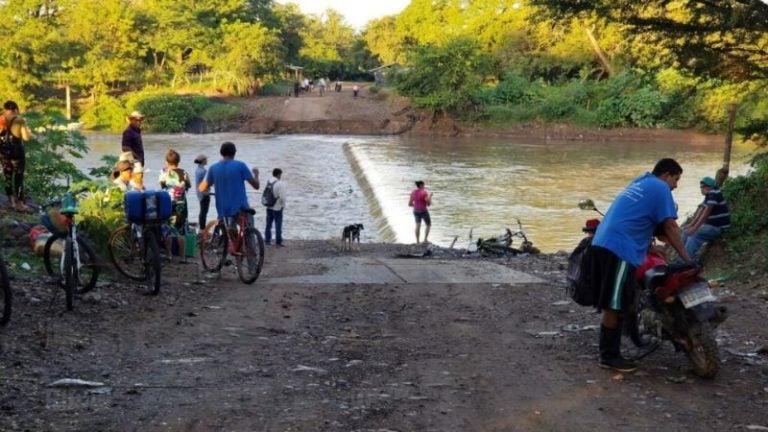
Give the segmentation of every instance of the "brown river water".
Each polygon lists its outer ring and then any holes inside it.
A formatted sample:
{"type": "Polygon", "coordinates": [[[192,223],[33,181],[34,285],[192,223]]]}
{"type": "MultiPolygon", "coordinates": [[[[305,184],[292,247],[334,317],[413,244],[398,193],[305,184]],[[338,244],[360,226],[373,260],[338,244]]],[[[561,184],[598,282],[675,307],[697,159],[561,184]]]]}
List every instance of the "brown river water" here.
{"type": "MultiPolygon", "coordinates": [[[[433,225],[430,241],[446,247],[458,236],[457,247],[466,247],[470,228],[475,238],[501,235],[506,227],[516,230],[518,218],[530,240],[544,252],[572,249],[582,236],[581,228],[585,220],[598,214],[577,209],[579,199],[592,198],[600,209],[606,210],[614,196],[634,177],[650,170],[658,159],[668,156],[677,159],[685,169],[682,179],[674,193],[681,218],[692,214],[702,199],[697,182],[703,175],[713,176],[722,162],[722,145],[711,144],[622,142],[534,141],[487,138],[435,138],[302,135],[264,136],[234,133],[200,135],[144,135],[148,173],[145,180],[149,188],[154,186],[168,148],[175,148],[182,156],[181,166],[193,174],[195,167],[193,160],[200,153],[208,154],[210,164],[217,161],[220,143],[232,140],[238,147],[237,158],[260,169],[262,182],[266,181],[274,167],[282,167],[288,192],[283,231],[285,239],[321,239],[338,237],[345,224],[364,223],[363,241],[382,241],[415,242],[413,217],[406,203],[416,180],[423,180],[434,194],[431,212],[433,225]]],[[[102,155],[119,153],[120,136],[108,134],[87,134],[91,151],[78,165],[82,168],[97,166],[102,155]]],[[[751,149],[735,146],[730,175],[747,172],[751,149]]],[[[260,192],[249,190],[250,204],[260,211],[260,192]]],[[[196,220],[198,205],[196,198],[190,194],[190,221],[196,220]]],[[[261,210],[256,218],[259,228],[265,219],[261,210]]],[[[208,219],[216,216],[213,208],[208,219]]]]}

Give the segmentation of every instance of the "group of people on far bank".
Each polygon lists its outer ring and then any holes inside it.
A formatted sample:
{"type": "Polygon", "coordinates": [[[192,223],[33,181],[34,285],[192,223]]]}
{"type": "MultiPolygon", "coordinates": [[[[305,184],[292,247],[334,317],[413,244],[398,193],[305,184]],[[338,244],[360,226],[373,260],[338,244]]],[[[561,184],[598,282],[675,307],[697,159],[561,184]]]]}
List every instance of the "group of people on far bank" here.
{"type": "MultiPolygon", "coordinates": [[[[219,218],[235,218],[242,208],[249,206],[245,188],[246,183],[258,190],[260,186],[258,168],[249,169],[245,163],[235,159],[236,145],[230,142],[224,142],[220,148],[221,160],[208,167],[208,157],[204,154],[199,155],[193,160],[197,166],[194,174],[196,195],[199,201],[199,213],[197,219],[198,229],[202,230],[206,225],[212,194],[219,218]],[[211,193],[211,188],[215,188],[215,194],[211,193]]],[[[189,233],[187,193],[192,186],[189,174],[180,167],[181,157],[175,149],[169,149],[165,156],[165,162],[158,179],[159,187],[169,193],[172,203],[171,223],[167,226],[164,235],[167,249],[171,250],[172,239],[177,239],[180,252],[185,249],[185,235],[189,233]]],[[[132,190],[144,190],[145,155],[141,131],[141,127],[145,118],[140,112],[135,111],[128,116],[129,124],[123,133],[121,147],[122,152],[111,174],[111,180],[115,186],[125,191],[132,190]]],[[[281,179],[283,170],[276,167],[267,183],[278,200],[266,209],[265,242],[271,245],[273,224],[275,231],[275,245],[283,246],[282,230],[283,212],[286,201],[286,188],[281,179]]],[[[182,261],[187,261],[182,253],[182,261]]]]}

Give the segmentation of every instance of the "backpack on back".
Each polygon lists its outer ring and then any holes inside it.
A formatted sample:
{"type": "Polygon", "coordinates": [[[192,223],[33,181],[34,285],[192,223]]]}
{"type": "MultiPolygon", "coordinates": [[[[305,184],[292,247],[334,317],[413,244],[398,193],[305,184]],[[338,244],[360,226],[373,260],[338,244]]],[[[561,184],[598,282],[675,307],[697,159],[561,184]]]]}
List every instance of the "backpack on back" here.
{"type": "Polygon", "coordinates": [[[275,196],[273,188],[276,182],[268,182],[263,192],[261,201],[264,206],[269,207],[273,207],[277,202],[278,198],[275,196]]]}
{"type": "Polygon", "coordinates": [[[14,136],[11,131],[13,123],[16,117],[12,117],[10,121],[4,127],[0,129],[0,156],[12,159],[20,158],[23,152],[23,145],[20,139],[14,136]]]}
{"type": "Polygon", "coordinates": [[[592,243],[592,237],[585,237],[579,244],[570,255],[568,261],[568,267],[566,275],[566,292],[573,301],[582,306],[595,306],[597,303],[597,293],[592,284],[590,258],[589,250],[592,243]]]}

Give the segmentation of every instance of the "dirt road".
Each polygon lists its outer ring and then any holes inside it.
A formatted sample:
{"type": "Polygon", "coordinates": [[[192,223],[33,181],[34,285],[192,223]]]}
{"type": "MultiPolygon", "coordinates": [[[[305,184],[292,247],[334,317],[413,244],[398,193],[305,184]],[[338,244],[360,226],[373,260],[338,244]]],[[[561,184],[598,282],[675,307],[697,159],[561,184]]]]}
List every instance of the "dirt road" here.
{"type": "Polygon", "coordinates": [[[129,285],[107,284],[77,302],[75,313],[64,313],[61,296],[49,307],[50,287],[30,283],[21,293],[12,323],[0,333],[2,356],[0,363],[0,431],[583,431],[587,430],[648,431],[763,430],[746,427],[768,426],[768,368],[765,354],[751,354],[768,343],[763,328],[767,302],[740,292],[726,297],[733,314],[719,333],[724,362],[721,374],[713,381],[702,381],[688,372],[685,357],[668,347],[641,361],[641,371],[628,375],[608,372],[596,366],[596,313],[564,301],[561,284],[564,255],[549,255],[490,260],[456,257],[453,253],[437,250],[430,259],[395,259],[395,253],[412,251],[411,246],[363,245],[362,250],[341,255],[333,242],[289,242],[285,248],[268,248],[265,271],[254,286],[240,285],[230,267],[218,278],[206,278],[194,264],[169,266],[160,296],[144,297],[129,285]],[[62,377],[99,382],[97,387],[50,387],[62,377]]]}

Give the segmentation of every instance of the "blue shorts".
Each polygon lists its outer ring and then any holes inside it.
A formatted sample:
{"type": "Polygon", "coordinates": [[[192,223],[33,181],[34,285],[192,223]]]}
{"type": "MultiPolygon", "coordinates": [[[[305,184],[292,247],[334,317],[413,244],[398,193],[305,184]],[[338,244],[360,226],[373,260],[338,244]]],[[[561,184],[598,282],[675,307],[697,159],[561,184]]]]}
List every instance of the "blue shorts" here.
{"type": "Polygon", "coordinates": [[[426,225],[431,225],[431,220],[430,215],[428,211],[420,212],[415,212],[414,210],[413,214],[414,214],[415,221],[418,225],[423,220],[426,225]]]}

